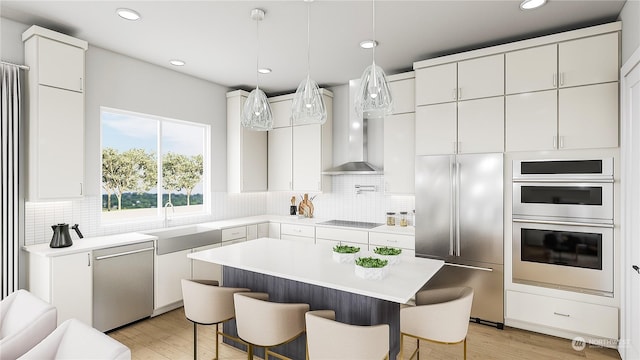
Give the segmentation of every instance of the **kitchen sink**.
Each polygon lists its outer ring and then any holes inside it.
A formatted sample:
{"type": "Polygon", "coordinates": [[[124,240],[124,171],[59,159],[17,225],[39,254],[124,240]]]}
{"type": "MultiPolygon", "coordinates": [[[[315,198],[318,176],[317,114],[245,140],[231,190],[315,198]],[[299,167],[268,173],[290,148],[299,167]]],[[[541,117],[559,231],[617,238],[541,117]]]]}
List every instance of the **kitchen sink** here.
{"type": "Polygon", "coordinates": [[[220,229],[213,228],[199,225],[190,225],[178,227],[146,231],[141,233],[158,237],[156,245],[156,253],[160,255],[213,244],[220,243],[222,238],[220,229]]]}

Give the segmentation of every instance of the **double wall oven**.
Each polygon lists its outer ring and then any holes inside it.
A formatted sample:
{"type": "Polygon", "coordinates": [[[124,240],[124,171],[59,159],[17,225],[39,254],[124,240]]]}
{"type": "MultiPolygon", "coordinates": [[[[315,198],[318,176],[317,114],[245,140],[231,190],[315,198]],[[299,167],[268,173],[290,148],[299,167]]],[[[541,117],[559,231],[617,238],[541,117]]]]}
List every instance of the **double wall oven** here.
{"type": "Polygon", "coordinates": [[[614,195],[613,158],[583,160],[516,160],[513,165],[513,281],[517,282],[545,286],[609,296],[613,295],[614,269],[613,207],[614,195]]]}

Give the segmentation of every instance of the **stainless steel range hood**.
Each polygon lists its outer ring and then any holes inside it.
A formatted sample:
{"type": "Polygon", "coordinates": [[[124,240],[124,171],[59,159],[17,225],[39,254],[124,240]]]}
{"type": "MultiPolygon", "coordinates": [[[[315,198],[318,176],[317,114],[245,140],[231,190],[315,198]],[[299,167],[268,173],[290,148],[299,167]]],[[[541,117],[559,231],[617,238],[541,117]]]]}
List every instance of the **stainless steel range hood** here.
{"type": "Polygon", "coordinates": [[[360,82],[360,79],[349,81],[349,101],[348,105],[349,113],[349,159],[350,161],[322,172],[323,175],[383,175],[383,170],[368,162],[368,120],[366,116],[362,117],[358,116],[353,105],[356,92],[360,82]]]}

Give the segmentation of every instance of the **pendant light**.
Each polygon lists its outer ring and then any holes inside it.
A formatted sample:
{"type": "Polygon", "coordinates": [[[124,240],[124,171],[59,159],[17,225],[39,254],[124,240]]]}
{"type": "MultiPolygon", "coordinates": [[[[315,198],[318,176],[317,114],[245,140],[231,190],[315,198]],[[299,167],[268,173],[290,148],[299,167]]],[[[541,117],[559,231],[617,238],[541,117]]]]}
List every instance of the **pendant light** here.
{"type": "MultiPolygon", "coordinates": [[[[383,117],[391,113],[393,104],[392,98],[384,70],[375,64],[375,50],[376,46],[372,46],[372,51],[373,63],[365,69],[361,77],[359,86],[354,104],[357,114],[361,116],[367,115],[369,117],[383,117]]],[[[373,43],[376,44],[375,35],[375,0],[372,0],[373,16],[373,43]]]]}
{"type": "Polygon", "coordinates": [[[273,126],[273,119],[271,109],[267,98],[264,92],[259,89],[259,27],[258,25],[260,21],[264,19],[265,12],[260,9],[253,9],[251,12],[251,18],[256,21],[256,37],[257,41],[256,70],[256,88],[249,95],[244,104],[243,111],[241,117],[241,124],[246,128],[258,131],[265,131],[272,130],[273,126]]]}
{"type": "Polygon", "coordinates": [[[327,118],[327,114],[324,100],[317,83],[310,78],[310,3],[314,0],[304,0],[307,4],[307,76],[299,85],[293,99],[292,106],[292,120],[294,125],[303,124],[324,124],[327,118]]]}

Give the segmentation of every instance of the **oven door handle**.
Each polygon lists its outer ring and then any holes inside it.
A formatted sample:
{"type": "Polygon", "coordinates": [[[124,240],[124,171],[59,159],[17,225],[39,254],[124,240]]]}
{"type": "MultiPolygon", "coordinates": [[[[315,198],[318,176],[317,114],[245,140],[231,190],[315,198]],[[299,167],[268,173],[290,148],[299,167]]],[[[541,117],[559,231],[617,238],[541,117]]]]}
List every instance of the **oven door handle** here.
{"type": "Polygon", "coordinates": [[[614,224],[599,223],[579,222],[558,221],[550,220],[533,220],[529,219],[513,218],[513,222],[522,223],[545,224],[555,225],[578,226],[596,227],[603,228],[614,228],[614,224]]]}
{"type": "Polygon", "coordinates": [[[513,183],[572,183],[576,184],[583,183],[614,183],[614,178],[513,178],[513,183]]]}

